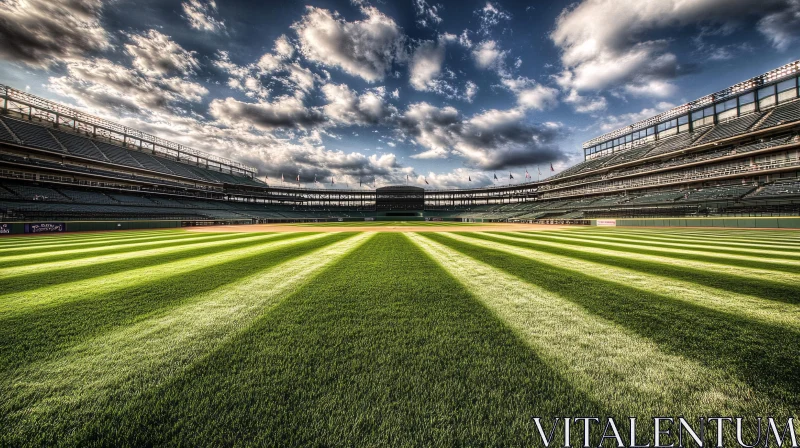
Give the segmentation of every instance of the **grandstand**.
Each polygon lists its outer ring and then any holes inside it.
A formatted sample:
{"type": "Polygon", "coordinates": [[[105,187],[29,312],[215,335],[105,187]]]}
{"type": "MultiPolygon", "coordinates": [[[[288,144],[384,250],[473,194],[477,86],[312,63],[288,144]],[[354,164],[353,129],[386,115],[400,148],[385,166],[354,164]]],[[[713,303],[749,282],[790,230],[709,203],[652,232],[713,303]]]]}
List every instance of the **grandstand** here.
{"type": "Polygon", "coordinates": [[[799,60],[728,88],[593,139],[583,145],[585,160],[546,180],[488,188],[441,190],[401,187],[374,190],[310,189],[270,185],[258,180],[255,169],[95,117],[3,85],[0,122],[0,222],[129,219],[258,222],[371,218],[392,214],[431,219],[498,221],[569,221],[579,219],[714,216],[800,216],[800,94],[798,90],[799,60]]]}

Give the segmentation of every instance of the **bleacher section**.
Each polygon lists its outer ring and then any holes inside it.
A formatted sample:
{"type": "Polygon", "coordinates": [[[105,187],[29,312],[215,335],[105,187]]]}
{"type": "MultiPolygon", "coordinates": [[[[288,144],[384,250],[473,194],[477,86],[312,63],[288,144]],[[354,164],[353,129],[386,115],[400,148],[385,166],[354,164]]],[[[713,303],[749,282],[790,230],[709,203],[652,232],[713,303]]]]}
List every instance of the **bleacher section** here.
{"type": "Polygon", "coordinates": [[[795,101],[785,104],[777,106],[758,128],[760,129],[764,129],[782,124],[790,123],[800,119],[800,100],[795,100],[795,101]]]}
{"type": "Polygon", "coordinates": [[[22,145],[45,149],[52,151],[65,152],[59,144],[46,128],[41,126],[17,120],[3,118],[3,120],[17,137],[22,145]]]}
{"type": "MultiPolygon", "coordinates": [[[[234,175],[194,166],[168,159],[162,156],[125,148],[96,139],[92,139],[53,128],[51,123],[30,122],[15,118],[0,117],[0,141],[23,145],[46,150],[61,154],[66,154],[99,162],[150,171],[157,175],[178,176],[192,182],[200,181],[208,183],[264,187],[264,183],[244,176],[234,175]],[[16,139],[6,128],[6,126],[16,135],[16,139]]],[[[91,168],[92,172],[98,172],[98,168],[91,168]]]]}
{"type": "Polygon", "coordinates": [[[701,137],[696,143],[699,144],[707,143],[735,136],[747,131],[763,117],[766,113],[751,113],[751,114],[718,124],[712,128],[709,132],[701,137]]]}

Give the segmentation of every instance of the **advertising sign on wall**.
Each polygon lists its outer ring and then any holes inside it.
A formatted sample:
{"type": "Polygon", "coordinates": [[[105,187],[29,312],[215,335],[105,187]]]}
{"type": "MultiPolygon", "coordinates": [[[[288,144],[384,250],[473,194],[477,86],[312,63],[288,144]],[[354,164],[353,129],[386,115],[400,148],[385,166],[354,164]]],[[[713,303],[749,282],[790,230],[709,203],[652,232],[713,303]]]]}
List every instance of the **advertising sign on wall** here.
{"type": "Polygon", "coordinates": [[[0,225],[0,234],[10,234],[11,232],[11,228],[9,224],[5,223],[1,224],[0,225]]]}
{"type": "Polygon", "coordinates": [[[63,232],[67,229],[64,223],[26,223],[24,226],[24,233],[42,233],[59,232],[63,232]]]}
{"type": "Polygon", "coordinates": [[[597,226],[616,226],[616,220],[614,219],[599,219],[595,222],[597,226]]]}

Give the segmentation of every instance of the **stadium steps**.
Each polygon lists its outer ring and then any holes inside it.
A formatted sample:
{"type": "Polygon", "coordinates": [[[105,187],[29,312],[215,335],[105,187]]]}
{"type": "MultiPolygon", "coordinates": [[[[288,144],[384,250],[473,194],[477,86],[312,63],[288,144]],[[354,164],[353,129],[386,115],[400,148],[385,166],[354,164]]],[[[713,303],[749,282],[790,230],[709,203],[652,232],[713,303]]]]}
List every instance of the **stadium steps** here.
{"type": "Polygon", "coordinates": [[[134,158],[144,167],[152,171],[160,172],[166,174],[174,175],[174,173],[158,161],[157,158],[145,153],[133,150],[129,152],[130,156],[134,158]]]}
{"type": "Polygon", "coordinates": [[[64,147],[67,152],[79,156],[101,161],[109,161],[97,147],[92,144],[91,140],[80,137],[60,131],[51,131],[51,135],[64,147]]]}
{"type": "Polygon", "coordinates": [[[13,119],[3,118],[3,120],[18,138],[21,144],[27,145],[56,152],[62,153],[66,152],[63,148],[57,141],[48,131],[45,127],[13,119]]]}
{"type": "Polygon", "coordinates": [[[794,101],[776,106],[772,111],[769,118],[764,121],[759,129],[764,129],[796,121],[800,119],[800,100],[794,100],[794,101]]]}
{"type": "Polygon", "coordinates": [[[19,144],[20,140],[13,132],[10,128],[4,121],[5,120],[0,119],[0,139],[5,140],[3,141],[8,141],[19,144]]]}
{"type": "Polygon", "coordinates": [[[742,199],[745,200],[758,200],[774,198],[783,198],[796,197],[800,196],[800,179],[780,179],[764,185],[755,190],[742,199]]]}
{"type": "Polygon", "coordinates": [[[774,112],[776,108],[772,108],[763,115],[752,127],[753,130],[760,129],[765,122],[769,119],[774,112]]]}
{"type": "Polygon", "coordinates": [[[12,191],[2,186],[0,186],[0,199],[20,199],[18,195],[17,195],[12,191]]]}
{"type": "Polygon", "coordinates": [[[715,126],[701,138],[696,140],[694,144],[702,144],[732,137],[748,131],[756,123],[762,118],[763,112],[757,112],[720,123],[715,126]]]}
{"type": "Polygon", "coordinates": [[[114,163],[137,168],[143,168],[145,167],[130,155],[129,151],[119,147],[103,142],[95,142],[96,147],[105,155],[107,159],[114,163]]]}

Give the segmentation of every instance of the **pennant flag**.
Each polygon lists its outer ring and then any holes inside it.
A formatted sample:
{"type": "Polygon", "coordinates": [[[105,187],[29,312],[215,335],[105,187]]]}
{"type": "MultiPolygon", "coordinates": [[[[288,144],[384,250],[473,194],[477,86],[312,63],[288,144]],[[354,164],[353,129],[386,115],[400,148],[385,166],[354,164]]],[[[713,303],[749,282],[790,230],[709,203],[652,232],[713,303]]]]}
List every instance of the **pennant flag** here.
{"type": "Polygon", "coordinates": [[[554,172],[554,168],[551,162],[550,165],[550,171],[553,172],[554,172]]]}
{"type": "Polygon", "coordinates": [[[425,184],[429,185],[429,184],[426,178],[424,179],[425,183],[425,184]]]}
{"type": "Polygon", "coordinates": [[[471,181],[471,176],[468,176],[468,181],[472,182],[471,181]]]}
{"type": "Polygon", "coordinates": [[[509,177],[510,179],[514,179],[513,175],[510,171],[509,177]]]}
{"type": "Polygon", "coordinates": [[[362,180],[363,179],[359,178],[359,185],[361,188],[362,184],[362,180]]]}
{"type": "Polygon", "coordinates": [[[284,180],[284,176],[282,172],[281,177],[281,181],[283,184],[284,180]]]}
{"type": "Polygon", "coordinates": [[[498,180],[498,178],[495,172],[494,174],[494,180],[498,180]]]}
{"type": "Polygon", "coordinates": [[[539,166],[537,166],[538,175],[540,176],[541,175],[541,171],[539,166]]]}
{"type": "Polygon", "coordinates": [[[332,176],[331,179],[331,185],[335,184],[335,180],[332,176]]]}
{"type": "Polygon", "coordinates": [[[314,178],[314,183],[316,184],[318,183],[317,179],[317,175],[315,173],[314,178]]]}
{"type": "Polygon", "coordinates": [[[527,169],[526,168],[525,175],[526,179],[531,178],[530,174],[529,174],[527,169]]]}

